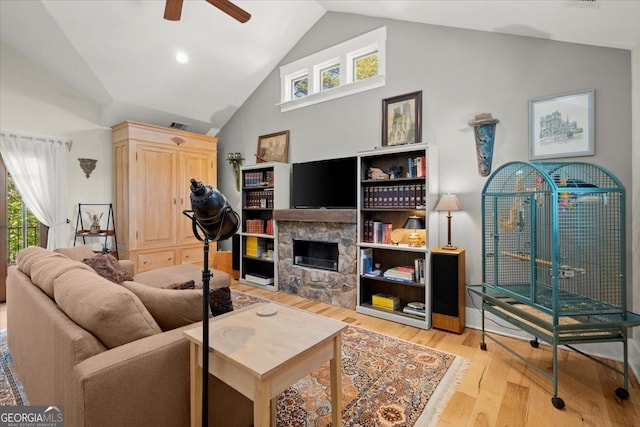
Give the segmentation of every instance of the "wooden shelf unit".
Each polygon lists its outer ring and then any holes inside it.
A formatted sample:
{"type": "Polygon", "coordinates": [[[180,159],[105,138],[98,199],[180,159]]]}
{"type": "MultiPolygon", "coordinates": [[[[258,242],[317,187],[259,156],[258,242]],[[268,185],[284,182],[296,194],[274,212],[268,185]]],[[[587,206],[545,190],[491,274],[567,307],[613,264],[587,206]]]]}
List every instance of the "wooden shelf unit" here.
{"type": "Polygon", "coordinates": [[[437,200],[438,175],[437,168],[437,150],[425,143],[386,147],[358,154],[358,251],[358,279],[356,311],[362,313],[420,328],[427,329],[431,327],[431,302],[429,252],[428,248],[438,246],[438,218],[433,209],[437,200]],[[380,273],[383,274],[387,269],[399,266],[414,266],[420,262],[423,273],[423,280],[405,282],[363,274],[364,270],[362,255],[365,251],[371,254],[373,271],[376,264],[380,264],[380,273]],[[396,244],[383,240],[373,242],[369,231],[371,220],[389,224],[392,230],[401,230],[401,240],[396,244]],[[408,235],[414,231],[401,229],[407,218],[413,215],[421,216],[425,221],[425,230],[417,230],[423,240],[423,245],[418,247],[408,246],[408,235]],[[376,307],[372,303],[372,297],[376,294],[384,294],[399,298],[399,306],[395,311],[376,307]],[[378,168],[387,173],[392,166],[401,166],[403,170],[398,178],[377,180],[368,178],[368,168],[378,168]],[[424,158],[425,165],[424,176],[407,176],[409,159],[424,158]],[[425,316],[404,313],[403,309],[411,302],[418,302],[425,305],[425,316]],[[424,200],[402,201],[392,198],[410,195],[401,192],[417,187],[424,200]],[[391,201],[372,201],[373,194],[385,194],[391,201]]]}
{"type": "Polygon", "coordinates": [[[278,290],[277,263],[277,248],[278,244],[276,223],[274,216],[274,209],[288,209],[290,193],[290,164],[275,162],[270,162],[241,167],[241,198],[242,202],[241,217],[240,246],[240,282],[246,284],[274,291],[278,290]]]}

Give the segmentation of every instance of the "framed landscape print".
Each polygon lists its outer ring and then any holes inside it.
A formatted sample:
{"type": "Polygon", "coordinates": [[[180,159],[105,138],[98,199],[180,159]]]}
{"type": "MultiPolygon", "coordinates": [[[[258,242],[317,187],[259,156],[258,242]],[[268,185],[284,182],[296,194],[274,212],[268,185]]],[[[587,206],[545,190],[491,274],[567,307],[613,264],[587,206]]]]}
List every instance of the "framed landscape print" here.
{"type": "Polygon", "coordinates": [[[594,154],[594,90],[589,90],[569,94],[532,100],[529,103],[529,134],[530,156],[531,160],[565,157],[587,156],[594,154]]]}
{"type": "Polygon", "coordinates": [[[288,158],[289,130],[259,136],[256,157],[256,163],[271,162],[275,162],[288,163],[288,158]]]}
{"type": "Polygon", "coordinates": [[[421,123],[422,91],[410,93],[390,98],[383,99],[382,110],[382,146],[388,146],[406,144],[421,142],[422,138],[421,133],[421,123]]]}

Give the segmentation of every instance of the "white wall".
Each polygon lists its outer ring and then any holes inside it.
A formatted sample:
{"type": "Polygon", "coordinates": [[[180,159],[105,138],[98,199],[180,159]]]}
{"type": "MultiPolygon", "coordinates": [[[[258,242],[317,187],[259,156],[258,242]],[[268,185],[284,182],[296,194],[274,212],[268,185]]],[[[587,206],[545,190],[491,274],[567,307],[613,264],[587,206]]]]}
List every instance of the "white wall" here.
{"type": "Polygon", "coordinates": [[[54,136],[72,140],[73,144],[67,158],[67,196],[69,227],[69,246],[73,246],[73,236],[75,227],[78,203],[110,203],[112,196],[112,156],[111,129],[99,126],[100,107],[91,102],[48,72],[37,66],[5,44],[0,44],[0,124],[0,129],[27,134],[54,136]],[[96,168],[87,180],[79,165],[78,158],[92,158],[98,160],[96,168]]]}
{"type": "MultiPolygon", "coordinates": [[[[633,142],[632,144],[633,184],[632,191],[630,191],[630,203],[632,206],[632,237],[631,241],[632,257],[632,267],[633,311],[640,314],[640,40],[639,40],[632,52],[632,91],[633,95],[632,108],[633,134],[632,138],[633,142]]],[[[633,350],[640,355],[640,331],[636,328],[633,332],[633,350]]],[[[634,372],[640,372],[640,357],[632,361],[634,372]]]]}

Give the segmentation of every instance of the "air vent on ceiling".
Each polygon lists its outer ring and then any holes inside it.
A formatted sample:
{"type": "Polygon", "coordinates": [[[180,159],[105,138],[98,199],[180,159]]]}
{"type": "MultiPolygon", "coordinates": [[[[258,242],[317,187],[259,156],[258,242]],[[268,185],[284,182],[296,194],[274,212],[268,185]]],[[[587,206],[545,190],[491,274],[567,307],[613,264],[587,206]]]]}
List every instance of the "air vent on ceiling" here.
{"type": "Polygon", "coordinates": [[[168,127],[180,130],[186,130],[187,126],[186,124],[177,122],[172,122],[170,126],[168,127]]]}
{"type": "Polygon", "coordinates": [[[566,6],[573,7],[585,8],[598,9],[600,6],[601,0],[565,0],[564,3],[566,6]]]}

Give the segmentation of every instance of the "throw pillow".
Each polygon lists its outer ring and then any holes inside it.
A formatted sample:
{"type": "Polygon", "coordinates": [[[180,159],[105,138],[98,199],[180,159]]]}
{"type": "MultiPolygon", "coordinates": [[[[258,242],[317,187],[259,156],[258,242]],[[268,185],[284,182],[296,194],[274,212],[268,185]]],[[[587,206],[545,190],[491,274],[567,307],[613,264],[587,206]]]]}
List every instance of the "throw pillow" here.
{"type": "Polygon", "coordinates": [[[124,281],[121,285],[131,291],[139,298],[163,331],[166,331],[190,324],[201,321],[202,317],[203,292],[201,288],[176,290],[158,288],[150,286],[133,281],[124,281]]]}
{"type": "Polygon", "coordinates": [[[100,276],[113,282],[119,284],[127,280],[132,280],[133,278],[130,273],[119,264],[116,258],[109,254],[99,254],[84,260],[83,262],[93,268],[100,276]]]}
{"type": "Polygon", "coordinates": [[[222,288],[210,289],[210,296],[209,301],[211,313],[214,317],[228,312],[233,311],[233,306],[231,296],[230,287],[220,287],[222,288]]]}
{"type": "Polygon", "coordinates": [[[172,289],[177,290],[190,289],[194,289],[195,287],[195,281],[193,280],[187,280],[189,281],[173,283],[165,286],[161,286],[161,289],[172,289]]]}

